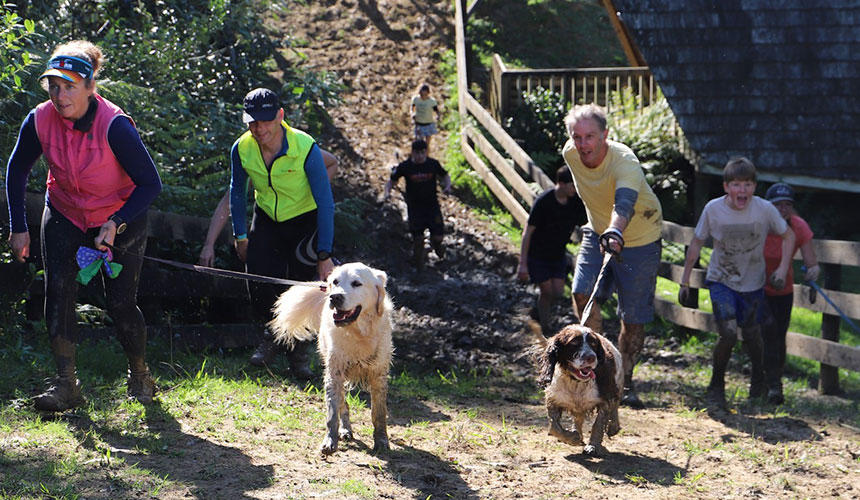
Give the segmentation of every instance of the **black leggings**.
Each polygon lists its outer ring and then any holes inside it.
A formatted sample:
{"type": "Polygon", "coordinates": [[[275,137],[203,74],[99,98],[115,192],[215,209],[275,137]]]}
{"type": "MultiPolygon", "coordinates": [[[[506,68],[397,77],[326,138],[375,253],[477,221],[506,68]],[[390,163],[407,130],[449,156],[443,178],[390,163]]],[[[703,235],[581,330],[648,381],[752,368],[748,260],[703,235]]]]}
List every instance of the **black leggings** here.
{"type": "MultiPolygon", "coordinates": [[[[73,343],[77,343],[77,335],[75,306],[79,287],[76,277],[79,268],[76,262],[76,253],[80,246],[93,247],[100,228],[90,228],[85,233],[55,209],[47,205],[43,212],[41,227],[41,249],[45,272],[45,312],[48,334],[51,339],[59,337],[73,343]]],[[[145,354],[146,330],[143,316],[136,304],[136,298],[142,263],[142,259],[117,251],[113,257],[114,261],[122,265],[122,270],[115,279],[103,278],[106,297],[107,311],[114,323],[116,334],[129,360],[142,360],[145,354]]],[[[127,224],[127,230],[115,237],[114,246],[142,256],[145,250],[147,218],[145,213],[127,224]]],[[[104,276],[104,269],[99,275],[104,276]]]]}
{"type": "MultiPolygon", "coordinates": [[[[259,208],[255,208],[254,215],[248,237],[248,245],[246,267],[248,273],[287,279],[306,281],[315,279],[317,273],[316,262],[316,246],[317,210],[311,211],[284,222],[279,223],[274,221],[259,208]]],[[[287,288],[283,286],[247,281],[254,321],[265,324],[272,319],[272,308],[276,299],[287,288]]]]}

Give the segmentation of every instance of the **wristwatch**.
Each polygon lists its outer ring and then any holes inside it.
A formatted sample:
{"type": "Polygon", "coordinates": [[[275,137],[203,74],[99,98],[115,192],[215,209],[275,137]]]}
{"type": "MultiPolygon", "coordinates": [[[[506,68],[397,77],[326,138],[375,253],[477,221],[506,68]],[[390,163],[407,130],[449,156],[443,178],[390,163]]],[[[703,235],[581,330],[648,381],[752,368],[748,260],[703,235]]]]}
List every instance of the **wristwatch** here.
{"type": "Polygon", "coordinates": [[[112,214],[108,220],[113,221],[116,226],[116,234],[121,234],[126,230],[127,226],[126,222],[117,214],[112,214]]]}
{"type": "Polygon", "coordinates": [[[330,252],[326,251],[319,251],[317,254],[317,261],[320,262],[331,258],[331,256],[330,252]]]}

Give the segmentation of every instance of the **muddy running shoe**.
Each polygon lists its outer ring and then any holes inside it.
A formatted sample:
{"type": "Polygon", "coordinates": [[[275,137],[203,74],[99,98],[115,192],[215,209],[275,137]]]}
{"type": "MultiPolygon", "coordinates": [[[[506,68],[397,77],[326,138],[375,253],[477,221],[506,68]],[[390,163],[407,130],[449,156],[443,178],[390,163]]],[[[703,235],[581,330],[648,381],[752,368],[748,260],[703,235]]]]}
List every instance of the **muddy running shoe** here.
{"type": "Polygon", "coordinates": [[[271,364],[279,350],[279,346],[270,338],[266,337],[259,345],[249,360],[250,364],[260,367],[271,364]]]}
{"type": "Polygon", "coordinates": [[[146,371],[137,373],[130,373],[127,384],[127,395],[143,404],[151,404],[157,390],[155,382],[148,369],[146,371]]]}
{"type": "Polygon", "coordinates": [[[80,406],[85,402],[80,390],[81,385],[79,380],[75,379],[58,377],[53,379],[45,392],[39,395],[34,398],[34,405],[36,409],[43,411],[59,412],[80,406]]]}
{"type": "Polygon", "coordinates": [[[714,408],[725,409],[727,405],[725,397],[725,389],[723,386],[709,385],[705,395],[705,400],[708,407],[714,408]]]}
{"type": "Polygon", "coordinates": [[[634,409],[642,409],[646,406],[644,404],[640,399],[636,391],[632,386],[628,386],[630,387],[625,387],[621,401],[621,404],[627,407],[634,409]]]}
{"type": "Polygon", "coordinates": [[[304,380],[310,380],[315,376],[309,367],[309,355],[307,345],[304,343],[297,343],[287,355],[290,363],[290,368],[292,373],[297,379],[304,380]]]}
{"type": "Polygon", "coordinates": [[[768,403],[775,405],[779,405],[784,403],[784,396],[781,387],[771,387],[767,392],[767,399],[768,403]]]}
{"type": "Polygon", "coordinates": [[[766,385],[762,382],[753,382],[750,386],[748,399],[752,400],[755,399],[760,399],[766,396],[767,390],[766,385]]]}

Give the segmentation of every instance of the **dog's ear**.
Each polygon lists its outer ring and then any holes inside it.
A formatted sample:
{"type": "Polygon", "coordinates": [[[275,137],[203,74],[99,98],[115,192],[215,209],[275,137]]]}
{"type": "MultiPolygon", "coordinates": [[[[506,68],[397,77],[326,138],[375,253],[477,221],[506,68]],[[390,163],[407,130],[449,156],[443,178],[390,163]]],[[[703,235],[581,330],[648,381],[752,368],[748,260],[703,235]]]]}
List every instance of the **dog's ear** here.
{"type": "Polygon", "coordinates": [[[551,383],[553,376],[555,367],[557,360],[559,348],[559,342],[557,338],[554,338],[547,346],[541,354],[540,359],[540,370],[538,382],[540,386],[545,388],[551,383]]]}
{"type": "Polygon", "coordinates": [[[385,287],[387,280],[387,276],[385,272],[380,270],[373,270],[373,274],[376,280],[377,298],[376,306],[377,314],[381,316],[384,312],[386,292],[385,287]]]}

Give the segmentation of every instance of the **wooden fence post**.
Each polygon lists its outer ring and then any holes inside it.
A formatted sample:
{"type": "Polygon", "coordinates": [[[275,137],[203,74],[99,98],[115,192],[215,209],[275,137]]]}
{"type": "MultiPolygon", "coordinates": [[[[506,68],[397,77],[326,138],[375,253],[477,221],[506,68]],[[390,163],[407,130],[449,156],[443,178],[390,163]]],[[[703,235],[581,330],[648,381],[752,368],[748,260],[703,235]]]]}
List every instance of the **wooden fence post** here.
{"type": "MultiPolygon", "coordinates": [[[[820,372],[818,389],[821,394],[840,394],[842,391],[839,386],[839,381],[838,368],[834,366],[826,365],[822,363],[820,366],[820,372]]],[[[839,330],[841,319],[839,315],[826,314],[822,313],[821,339],[830,340],[838,343],[840,334],[839,330]]],[[[841,287],[841,266],[837,264],[825,264],[821,264],[824,280],[824,288],[830,290],[839,290],[841,287]]]]}

